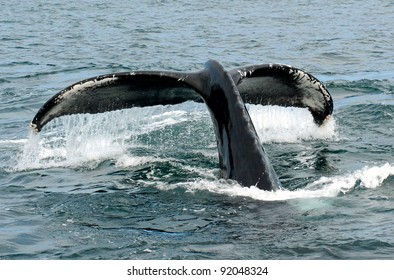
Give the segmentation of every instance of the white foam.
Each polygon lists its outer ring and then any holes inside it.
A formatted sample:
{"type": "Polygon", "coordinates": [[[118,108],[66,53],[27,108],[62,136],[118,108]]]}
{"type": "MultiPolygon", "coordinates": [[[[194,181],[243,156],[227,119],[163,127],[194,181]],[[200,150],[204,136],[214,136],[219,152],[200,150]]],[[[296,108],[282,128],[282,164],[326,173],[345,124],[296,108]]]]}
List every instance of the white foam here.
{"type": "Polygon", "coordinates": [[[116,161],[116,166],[118,167],[125,168],[139,166],[155,162],[164,162],[169,160],[167,159],[161,159],[157,157],[149,156],[135,156],[123,154],[116,161]]]}
{"type": "Polygon", "coordinates": [[[8,140],[7,139],[3,140],[0,140],[0,147],[18,146],[19,146],[27,143],[27,139],[20,139],[10,140],[12,139],[8,140]]]}
{"type": "Polygon", "coordinates": [[[295,199],[325,198],[330,197],[336,197],[341,193],[345,193],[358,186],[369,188],[375,188],[381,186],[384,181],[390,176],[394,176],[394,166],[387,163],[381,166],[367,167],[348,174],[331,177],[323,177],[308,185],[303,189],[291,191],[287,190],[281,190],[274,192],[261,190],[256,187],[245,188],[233,181],[227,180],[211,180],[203,179],[194,181],[169,185],[164,183],[158,183],[156,187],[162,190],[167,190],[182,187],[191,192],[198,191],[208,191],[219,194],[234,196],[246,197],[263,201],[279,201],[295,199]]]}
{"type": "Polygon", "coordinates": [[[335,193],[339,193],[340,192],[345,193],[352,189],[356,186],[359,185],[366,188],[376,188],[382,184],[384,180],[390,176],[394,176],[394,165],[387,163],[381,166],[368,167],[367,166],[350,174],[344,176],[328,177],[323,177],[316,181],[306,187],[306,189],[311,189],[320,188],[326,190],[330,190],[335,193]]]}

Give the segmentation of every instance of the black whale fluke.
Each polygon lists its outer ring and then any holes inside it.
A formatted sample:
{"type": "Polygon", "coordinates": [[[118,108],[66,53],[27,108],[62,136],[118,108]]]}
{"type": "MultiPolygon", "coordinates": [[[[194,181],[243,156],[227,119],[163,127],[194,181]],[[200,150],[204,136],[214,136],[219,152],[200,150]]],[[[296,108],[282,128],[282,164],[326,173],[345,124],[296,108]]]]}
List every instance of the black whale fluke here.
{"type": "Polygon", "coordinates": [[[31,123],[31,127],[38,133],[46,123],[55,118],[66,115],[82,113],[97,113],[134,107],[172,104],[176,104],[191,100],[198,102],[205,102],[210,112],[216,135],[221,173],[224,178],[235,180],[244,186],[255,186],[264,190],[277,190],[281,187],[279,180],[262,146],[244,103],[301,107],[309,109],[316,123],[320,125],[332,114],[333,108],[332,98],[324,85],[311,75],[299,69],[290,66],[278,64],[266,64],[246,66],[226,71],[218,61],[210,60],[200,72],[145,71],[125,72],[99,76],[81,81],[66,88],[55,95],[41,107],[31,123]]]}

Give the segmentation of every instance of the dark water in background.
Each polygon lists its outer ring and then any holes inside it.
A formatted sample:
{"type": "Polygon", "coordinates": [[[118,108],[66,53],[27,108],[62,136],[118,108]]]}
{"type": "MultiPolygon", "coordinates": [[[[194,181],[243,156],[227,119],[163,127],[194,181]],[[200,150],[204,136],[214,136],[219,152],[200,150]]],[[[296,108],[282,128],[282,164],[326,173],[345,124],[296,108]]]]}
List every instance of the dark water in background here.
{"type": "Polygon", "coordinates": [[[189,2],[181,1],[1,1],[0,34],[0,259],[341,259],[394,259],[394,56],[393,1],[210,1],[189,2]],[[84,115],[61,118],[48,125],[38,138],[29,135],[28,125],[40,106],[59,90],[82,79],[111,72],[154,69],[173,70],[198,70],[210,57],[219,60],[228,68],[251,63],[286,63],[305,69],[326,83],[334,99],[334,118],[322,128],[315,127],[307,111],[272,107],[250,106],[249,110],[265,147],[286,190],[274,193],[241,187],[235,183],[218,179],[216,147],[211,122],[203,105],[189,102],[182,105],[128,110],[97,115],[84,115]]]}

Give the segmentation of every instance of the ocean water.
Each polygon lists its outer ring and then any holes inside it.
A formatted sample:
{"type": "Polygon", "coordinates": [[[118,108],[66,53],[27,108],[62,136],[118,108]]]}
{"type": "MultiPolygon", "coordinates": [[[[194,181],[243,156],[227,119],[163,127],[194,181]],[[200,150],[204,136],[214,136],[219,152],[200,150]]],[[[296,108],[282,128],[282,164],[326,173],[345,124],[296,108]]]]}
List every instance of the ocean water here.
{"type": "Polygon", "coordinates": [[[394,259],[394,31],[393,27],[394,1],[367,1],[193,1],[58,1],[1,1],[0,40],[0,259],[394,259]],[[37,110],[54,94],[77,81],[97,75],[115,72],[152,69],[190,71],[201,69],[208,59],[220,60],[226,68],[259,63],[287,63],[308,71],[326,84],[334,99],[334,116],[322,127],[315,126],[308,111],[302,109],[247,105],[255,126],[285,189],[274,193],[240,186],[235,181],[219,179],[217,150],[211,121],[204,104],[188,102],[174,106],[158,106],[125,110],[94,115],[76,115],[59,118],[48,124],[39,135],[32,135],[29,125],[37,110]]]}

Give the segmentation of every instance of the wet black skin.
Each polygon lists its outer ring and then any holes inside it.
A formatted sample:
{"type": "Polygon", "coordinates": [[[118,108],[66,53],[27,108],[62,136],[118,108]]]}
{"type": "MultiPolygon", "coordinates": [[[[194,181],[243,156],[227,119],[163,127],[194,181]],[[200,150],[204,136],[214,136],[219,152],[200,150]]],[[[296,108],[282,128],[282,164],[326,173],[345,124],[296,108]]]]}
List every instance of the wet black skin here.
{"type": "Polygon", "coordinates": [[[206,89],[201,94],[210,112],[215,131],[216,136],[222,177],[232,179],[237,181],[244,186],[256,186],[261,189],[268,190],[278,190],[280,187],[280,182],[264,150],[245,105],[233,80],[229,73],[218,63],[214,61],[209,61],[206,65],[207,76],[209,76],[209,82],[206,89]]]}

